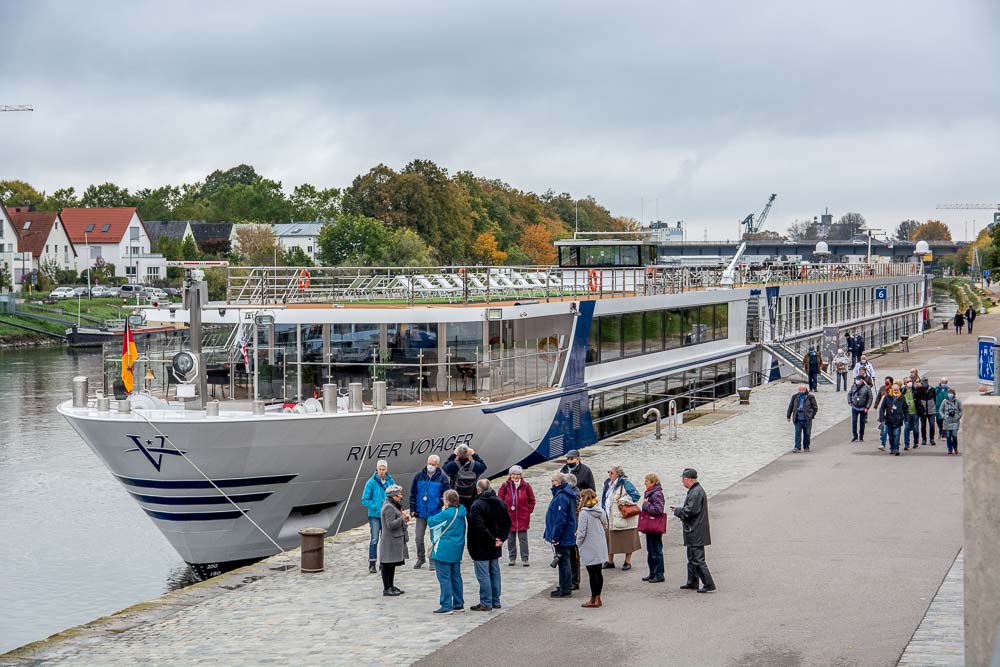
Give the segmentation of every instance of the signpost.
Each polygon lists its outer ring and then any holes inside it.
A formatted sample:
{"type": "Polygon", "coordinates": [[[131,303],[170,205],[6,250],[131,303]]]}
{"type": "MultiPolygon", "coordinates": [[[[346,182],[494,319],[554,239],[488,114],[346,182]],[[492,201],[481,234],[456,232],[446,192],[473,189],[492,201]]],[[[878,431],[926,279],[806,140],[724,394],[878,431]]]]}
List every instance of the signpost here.
{"type": "Polygon", "coordinates": [[[880,287],[875,289],[875,296],[876,300],[881,301],[887,301],[887,287],[880,287]]]}
{"type": "Polygon", "coordinates": [[[998,392],[998,377],[996,371],[996,353],[997,341],[996,337],[990,336],[978,336],[978,370],[977,375],[978,381],[982,384],[987,384],[992,386],[993,395],[1000,395],[998,392]]]}

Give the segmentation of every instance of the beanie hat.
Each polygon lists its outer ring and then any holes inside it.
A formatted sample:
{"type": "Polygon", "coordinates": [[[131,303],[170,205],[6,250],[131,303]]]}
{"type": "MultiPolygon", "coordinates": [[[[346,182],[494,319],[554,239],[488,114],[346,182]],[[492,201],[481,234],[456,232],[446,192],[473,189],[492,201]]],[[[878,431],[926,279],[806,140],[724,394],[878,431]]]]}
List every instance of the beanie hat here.
{"type": "Polygon", "coordinates": [[[692,468],[686,468],[682,473],[681,477],[684,478],[695,479],[699,478],[696,470],[692,468]]]}
{"type": "Polygon", "coordinates": [[[522,467],[518,465],[513,465],[509,470],[509,474],[521,474],[523,473],[523,469],[522,467]]]}

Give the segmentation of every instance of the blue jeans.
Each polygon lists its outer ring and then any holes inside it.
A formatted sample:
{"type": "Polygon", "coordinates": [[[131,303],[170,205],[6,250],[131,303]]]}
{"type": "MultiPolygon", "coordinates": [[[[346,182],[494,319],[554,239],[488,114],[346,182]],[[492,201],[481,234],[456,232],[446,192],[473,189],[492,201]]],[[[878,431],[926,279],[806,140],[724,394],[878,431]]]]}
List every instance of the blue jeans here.
{"type": "Polygon", "coordinates": [[[891,452],[895,453],[899,451],[901,426],[896,426],[886,425],[885,429],[888,433],[888,438],[891,452]]]}
{"type": "Polygon", "coordinates": [[[368,521],[370,529],[369,561],[372,562],[377,560],[377,551],[381,529],[381,522],[380,517],[368,517],[368,521]]]}
{"type": "Polygon", "coordinates": [[[836,372],[837,378],[836,391],[847,390],[849,387],[847,376],[847,372],[846,371],[842,372],[836,372]]]}
{"type": "Polygon", "coordinates": [[[794,446],[795,450],[799,450],[803,448],[807,450],[810,448],[812,421],[796,421],[793,422],[794,426],[794,446]]]}
{"type": "Polygon", "coordinates": [[[479,584],[479,590],[480,604],[487,608],[500,607],[501,584],[499,559],[473,561],[475,574],[479,584]]]}
{"type": "Polygon", "coordinates": [[[944,431],[948,452],[958,452],[957,431],[950,430],[948,431],[944,431]]]}
{"type": "Polygon", "coordinates": [[[883,448],[886,446],[888,434],[888,428],[885,424],[880,422],[879,424],[881,445],[883,448]]]}
{"type": "Polygon", "coordinates": [[[910,434],[913,433],[913,445],[919,445],[919,415],[915,414],[907,414],[905,417],[903,432],[904,440],[904,448],[909,450],[910,444],[910,434]]]}
{"type": "Polygon", "coordinates": [[[558,560],[558,573],[559,579],[558,590],[565,594],[572,594],[572,562],[574,545],[564,546],[560,545],[555,547],[556,553],[558,560]]]}
{"type": "Polygon", "coordinates": [[[818,372],[816,373],[809,371],[808,374],[808,384],[809,390],[813,392],[817,391],[818,376],[818,372]]]}
{"type": "Polygon", "coordinates": [[[649,570],[649,576],[652,578],[664,578],[664,568],[663,545],[662,541],[663,535],[658,533],[646,533],[647,562],[649,570]]]}
{"type": "Polygon", "coordinates": [[[439,603],[441,608],[453,610],[464,606],[463,583],[461,573],[460,562],[450,563],[434,559],[436,576],[440,587],[440,594],[439,603]]]}
{"type": "Polygon", "coordinates": [[[852,408],[852,433],[854,438],[863,440],[864,436],[868,413],[863,410],[859,410],[852,408]]]}

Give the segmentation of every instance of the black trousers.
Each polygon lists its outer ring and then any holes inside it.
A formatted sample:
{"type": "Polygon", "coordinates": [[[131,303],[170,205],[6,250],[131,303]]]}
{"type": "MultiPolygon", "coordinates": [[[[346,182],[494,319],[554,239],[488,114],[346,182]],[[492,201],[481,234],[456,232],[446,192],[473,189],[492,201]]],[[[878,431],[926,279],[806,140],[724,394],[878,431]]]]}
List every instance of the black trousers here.
{"type": "Polygon", "coordinates": [[[580,587],[581,579],[581,565],[578,546],[573,546],[571,549],[572,554],[571,567],[571,572],[573,588],[576,589],[580,587]]]}
{"type": "Polygon", "coordinates": [[[602,564],[598,564],[585,566],[589,577],[589,583],[592,597],[602,595],[604,579],[603,580],[602,564]]]}
{"type": "Polygon", "coordinates": [[[394,564],[388,565],[382,562],[381,567],[381,574],[384,590],[390,590],[394,585],[394,581],[395,571],[397,566],[394,564]]]}
{"type": "Polygon", "coordinates": [[[688,579],[687,584],[697,586],[700,578],[703,585],[709,587],[714,586],[714,581],[708,568],[705,559],[705,546],[686,546],[687,557],[688,579]]]}
{"type": "Polygon", "coordinates": [[[920,424],[922,444],[927,444],[928,440],[928,432],[930,441],[935,441],[935,417],[931,415],[920,415],[920,424]]]}

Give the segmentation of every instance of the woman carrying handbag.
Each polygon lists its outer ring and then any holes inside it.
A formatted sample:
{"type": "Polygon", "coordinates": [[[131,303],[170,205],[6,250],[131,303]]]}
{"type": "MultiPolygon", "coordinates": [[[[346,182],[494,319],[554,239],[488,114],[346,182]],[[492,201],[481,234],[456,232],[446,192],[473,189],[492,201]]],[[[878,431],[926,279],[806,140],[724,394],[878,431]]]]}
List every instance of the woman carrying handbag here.
{"type": "Polygon", "coordinates": [[[464,611],[464,596],[461,572],[461,562],[465,546],[466,532],[466,509],[460,502],[458,494],[455,490],[446,490],[443,495],[443,509],[428,519],[432,544],[430,556],[433,562],[440,589],[439,608],[433,613],[449,615],[457,611],[464,611]]]}
{"type": "Polygon", "coordinates": [[[621,570],[630,570],[632,553],[642,547],[637,531],[639,508],[635,503],[642,497],[633,484],[627,478],[621,465],[608,468],[608,477],[604,483],[601,506],[605,509],[609,521],[608,544],[608,560],[603,566],[604,570],[615,568],[614,559],[615,554],[624,553],[626,558],[621,570]]]}
{"type": "Polygon", "coordinates": [[[642,580],[651,583],[660,583],[664,581],[663,535],[666,529],[667,517],[664,509],[665,501],[659,477],[655,473],[645,475],[645,490],[638,523],[638,531],[646,535],[646,546],[649,574],[642,580]]]}

